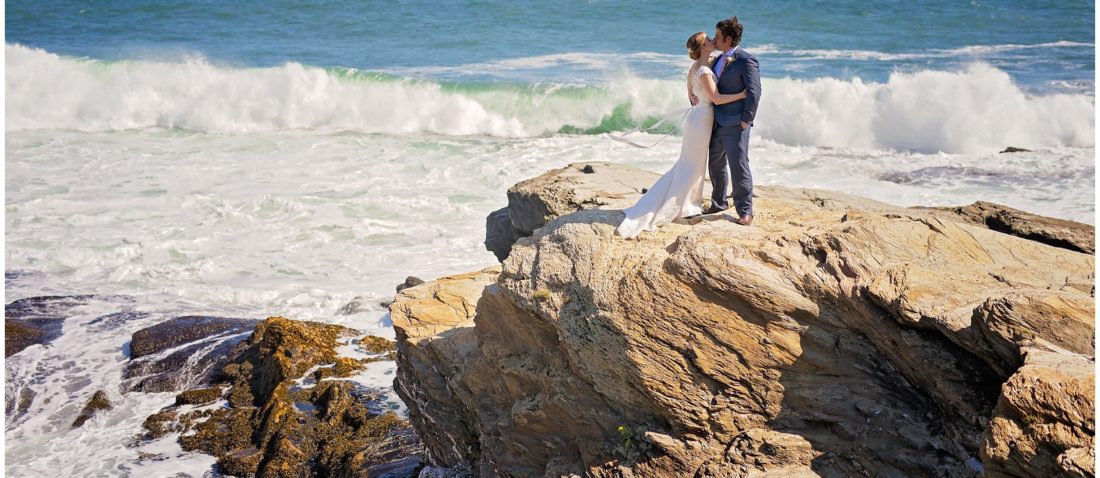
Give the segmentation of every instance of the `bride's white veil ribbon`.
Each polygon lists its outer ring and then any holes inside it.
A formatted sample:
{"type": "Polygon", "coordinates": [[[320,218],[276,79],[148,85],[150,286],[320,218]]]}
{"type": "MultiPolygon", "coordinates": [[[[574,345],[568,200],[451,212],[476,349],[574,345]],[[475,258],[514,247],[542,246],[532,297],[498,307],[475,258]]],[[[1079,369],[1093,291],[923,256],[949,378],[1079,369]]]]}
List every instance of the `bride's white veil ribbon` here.
{"type": "Polygon", "coordinates": [[[624,132],[620,135],[615,135],[608,133],[604,133],[605,136],[613,140],[617,141],[637,147],[647,149],[655,146],[672,134],[670,132],[664,135],[651,145],[647,146],[637,143],[624,137],[630,134],[641,131],[650,131],[663,124],[670,118],[679,115],[678,125],[682,123],[687,114],[693,107],[689,107],[669,113],[661,117],[657,122],[650,126],[645,128],[638,128],[624,132]]]}

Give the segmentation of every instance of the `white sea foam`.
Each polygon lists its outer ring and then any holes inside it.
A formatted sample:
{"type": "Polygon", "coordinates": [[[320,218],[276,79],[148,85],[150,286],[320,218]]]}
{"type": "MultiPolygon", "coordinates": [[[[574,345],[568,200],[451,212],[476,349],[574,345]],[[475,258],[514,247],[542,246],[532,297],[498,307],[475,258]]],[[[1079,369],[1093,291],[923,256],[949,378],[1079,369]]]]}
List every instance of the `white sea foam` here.
{"type": "MultiPolygon", "coordinates": [[[[684,81],[644,79],[622,74],[604,85],[551,84],[509,85],[445,85],[428,80],[364,78],[291,63],[276,68],[244,69],[215,66],[199,58],[173,63],[131,61],[108,63],[71,59],[16,45],[7,45],[7,130],[65,129],[104,131],[157,127],[232,134],[287,130],[332,130],[392,134],[432,133],[453,136],[534,137],[565,131],[602,131],[631,128],[647,119],[658,118],[686,106],[684,81]]],[[[1026,94],[1004,71],[977,62],[960,71],[927,71],[894,74],[884,83],[824,78],[809,80],[765,78],[755,135],[789,145],[839,146],[958,153],[978,153],[998,150],[1010,145],[1029,148],[1094,146],[1095,98],[1086,94],[1026,94]]],[[[563,54],[498,62],[500,68],[524,68],[565,61],[598,67],[591,54],[563,54]]],[[[606,71],[623,73],[613,66],[606,71]]]]}
{"type": "Polygon", "coordinates": [[[924,152],[975,153],[993,152],[1010,145],[1031,148],[1042,148],[1062,146],[1094,147],[1095,102],[1092,96],[1061,94],[1034,97],[1021,90],[1006,73],[985,64],[973,64],[964,71],[954,72],[932,71],[893,74],[887,83],[865,83],[857,78],[849,81],[825,79],[811,81],[787,79],[772,80],[764,83],[764,103],[759,110],[756,133],[764,138],[785,144],[800,145],[898,149],[924,152]]]}

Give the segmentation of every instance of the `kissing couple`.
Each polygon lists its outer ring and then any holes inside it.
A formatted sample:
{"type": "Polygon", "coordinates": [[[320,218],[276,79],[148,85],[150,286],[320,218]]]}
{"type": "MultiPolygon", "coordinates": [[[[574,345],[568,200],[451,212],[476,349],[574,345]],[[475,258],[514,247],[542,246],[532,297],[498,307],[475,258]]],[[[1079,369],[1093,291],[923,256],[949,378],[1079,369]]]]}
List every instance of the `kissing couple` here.
{"type": "Polygon", "coordinates": [[[748,226],[753,220],[752,197],[752,182],[748,154],[749,136],[761,94],[758,63],[755,57],[740,47],[743,27],[736,16],[717,22],[713,40],[703,32],[694,33],[686,42],[689,56],[694,62],[688,71],[688,97],[693,106],[682,121],[683,140],[679,159],[634,205],[624,210],[626,216],[617,229],[618,234],[626,239],[634,238],[643,231],[650,231],[681,217],[719,213],[726,210],[727,166],[732,177],[736,223],[748,226]],[[713,189],[709,207],[702,209],[703,180],[708,168],[713,189]],[[721,54],[711,63],[710,59],[715,50],[721,54]]]}

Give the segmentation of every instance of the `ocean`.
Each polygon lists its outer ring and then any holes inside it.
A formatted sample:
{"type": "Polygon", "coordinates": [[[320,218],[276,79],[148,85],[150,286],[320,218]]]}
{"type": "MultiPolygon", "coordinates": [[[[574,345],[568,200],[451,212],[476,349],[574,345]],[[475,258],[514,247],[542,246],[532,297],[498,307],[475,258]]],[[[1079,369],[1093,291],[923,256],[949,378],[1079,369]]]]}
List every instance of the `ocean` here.
{"type": "MultiPolygon", "coordinates": [[[[768,2],[762,4],[577,1],[542,2],[184,1],[117,0],[112,2],[20,1],[6,3],[5,74],[5,292],[8,302],[34,296],[88,294],[129,299],[98,301],[78,309],[52,347],[33,346],[5,360],[7,396],[32,388],[37,394],[28,415],[6,415],[6,474],[13,476],[202,476],[210,473],[214,458],[180,451],[173,437],[130,448],[146,416],[173,402],[173,394],[121,393],[121,372],[127,362],[125,344],[135,330],[175,316],[200,314],[260,319],[277,315],[344,325],[393,338],[383,303],[408,274],[427,279],[484,268],[496,260],[483,246],[485,215],[506,204],[505,190],[516,182],[575,161],[611,161],[663,172],[678,158],[677,111],[685,107],[686,39],[697,30],[713,34],[715,21],[736,14],[746,27],[742,46],[760,59],[763,94],[749,152],[756,184],[834,189],[901,205],[962,205],[981,200],[1091,224],[1095,223],[1095,5],[1091,2],[942,1],[768,2]],[[117,406],[75,430],[67,426],[96,389],[105,389],[117,406]],[[95,318],[122,310],[149,315],[114,328],[92,326],[95,318]],[[610,139],[608,132],[656,147],[641,150],[610,139]],[[336,313],[354,299],[367,305],[351,316],[336,313]],[[139,452],[171,457],[161,461],[139,460],[139,452]],[[1009,145],[1031,151],[1001,155],[1009,145]]],[[[360,378],[367,387],[390,388],[394,364],[389,361],[360,378]]]]}

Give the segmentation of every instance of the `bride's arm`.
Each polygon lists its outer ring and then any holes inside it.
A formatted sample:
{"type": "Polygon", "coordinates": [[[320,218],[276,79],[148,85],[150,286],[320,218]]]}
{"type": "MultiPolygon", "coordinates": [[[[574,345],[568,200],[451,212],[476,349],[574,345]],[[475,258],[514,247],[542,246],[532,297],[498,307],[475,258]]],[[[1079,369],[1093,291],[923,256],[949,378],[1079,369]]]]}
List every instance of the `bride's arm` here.
{"type": "Polygon", "coordinates": [[[694,107],[698,102],[698,98],[692,89],[692,84],[691,77],[692,76],[688,75],[687,86],[687,90],[689,102],[694,107]]]}
{"type": "Polygon", "coordinates": [[[712,76],[708,75],[705,75],[701,82],[703,92],[714,104],[719,105],[725,104],[745,99],[747,95],[745,91],[733,94],[722,94],[717,91],[717,86],[712,76]]]}

